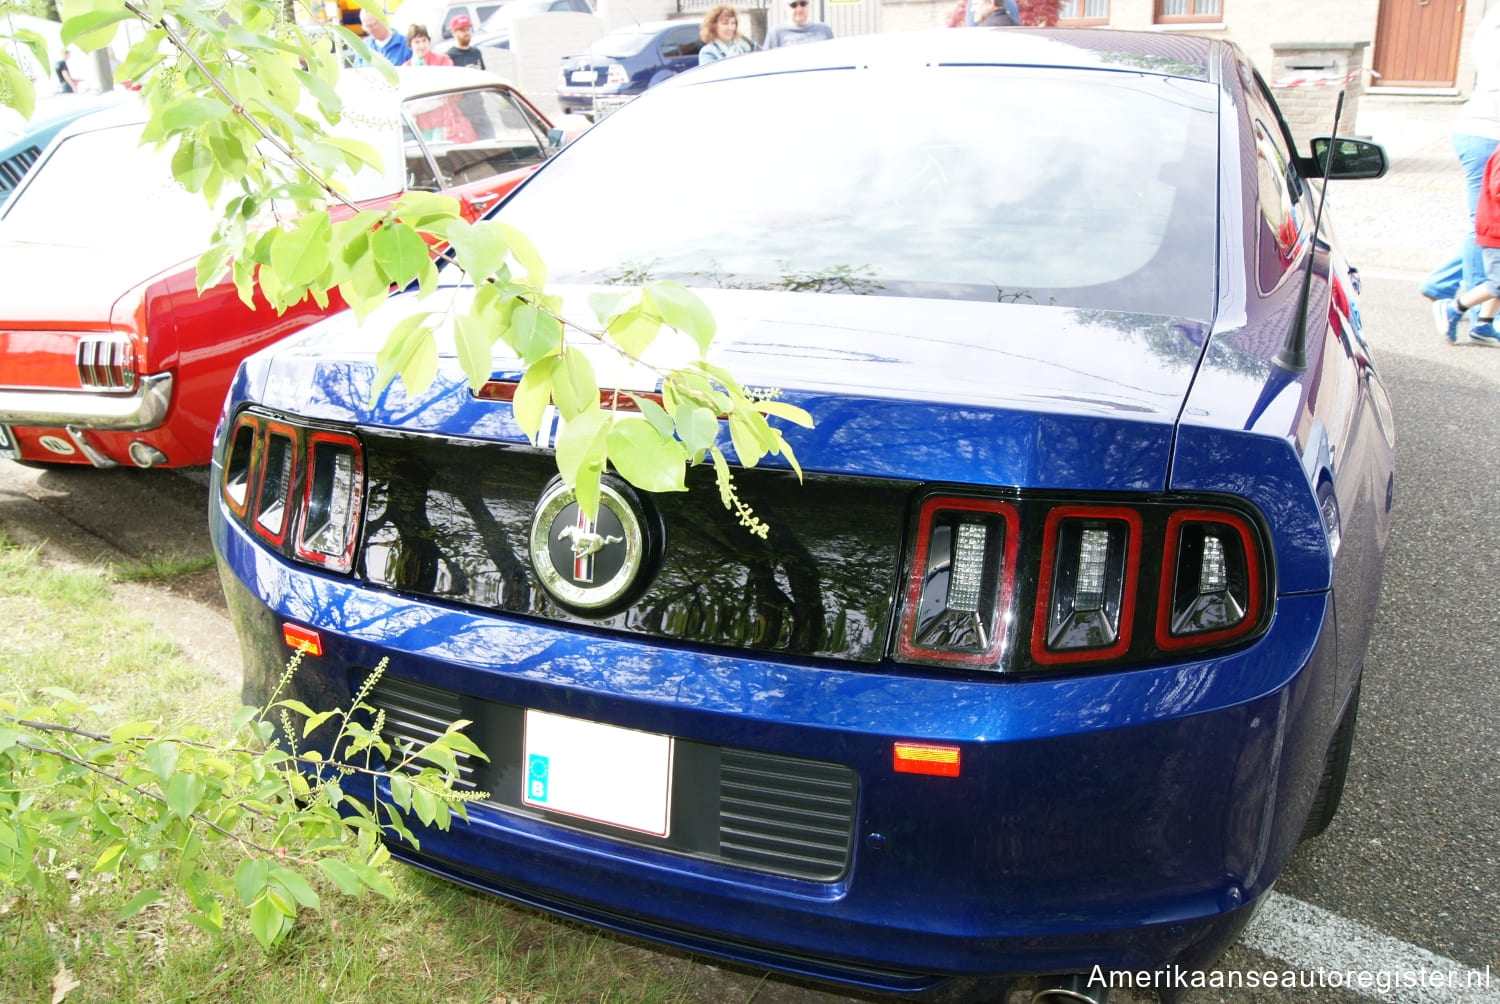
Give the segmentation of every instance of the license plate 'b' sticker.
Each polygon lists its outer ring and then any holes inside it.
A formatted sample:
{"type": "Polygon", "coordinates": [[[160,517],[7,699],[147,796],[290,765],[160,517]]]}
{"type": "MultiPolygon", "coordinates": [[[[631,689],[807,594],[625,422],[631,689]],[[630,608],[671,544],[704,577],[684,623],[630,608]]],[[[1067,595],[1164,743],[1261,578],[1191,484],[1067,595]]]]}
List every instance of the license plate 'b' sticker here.
{"type": "Polygon", "coordinates": [[[527,777],[528,791],[528,800],[544,804],[547,800],[547,789],[549,761],[547,757],[533,754],[528,757],[527,777]]]}

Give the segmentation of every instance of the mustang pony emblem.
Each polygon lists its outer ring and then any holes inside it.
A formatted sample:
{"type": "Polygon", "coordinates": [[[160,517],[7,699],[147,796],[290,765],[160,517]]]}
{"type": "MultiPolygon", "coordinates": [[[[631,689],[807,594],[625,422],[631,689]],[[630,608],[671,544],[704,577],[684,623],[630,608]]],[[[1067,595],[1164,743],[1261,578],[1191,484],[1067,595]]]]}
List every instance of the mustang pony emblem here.
{"type": "Polygon", "coordinates": [[[558,532],[558,539],[570,540],[574,558],[582,558],[593,554],[610,544],[623,542],[625,538],[618,536],[606,536],[576,525],[567,525],[558,532]]]}

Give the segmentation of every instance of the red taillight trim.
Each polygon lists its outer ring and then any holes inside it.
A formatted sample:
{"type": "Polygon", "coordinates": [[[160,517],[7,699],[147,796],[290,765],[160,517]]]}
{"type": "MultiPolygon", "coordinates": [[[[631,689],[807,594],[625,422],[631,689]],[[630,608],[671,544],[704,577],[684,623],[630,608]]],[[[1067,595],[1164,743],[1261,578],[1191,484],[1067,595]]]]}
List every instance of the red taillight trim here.
{"type": "Polygon", "coordinates": [[[1136,509],[1120,506],[1069,505],[1056,507],[1049,512],[1045,521],[1037,597],[1034,609],[1030,647],[1033,661],[1041,665],[1107,661],[1121,657],[1128,651],[1131,643],[1143,526],[1142,518],[1136,509]],[[1120,604],[1120,626],[1116,642],[1107,647],[1058,651],[1047,649],[1046,639],[1056,555],[1058,523],[1067,518],[1092,518],[1125,522],[1129,529],[1124,579],[1120,604]]]}
{"type": "Polygon", "coordinates": [[[310,656],[321,656],[323,652],[320,634],[313,629],[285,621],[282,627],[282,635],[284,643],[295,652],[301,651],[310,656]]]}
{"type": "Polygon", "coordinates": [[[251,505],[252,487],[256,480],[256,453],[260,443],[261,421],[256,415],[246,413],[242,415],[236,420],[229,433],[220,482],[221,497],[224,503],[237,518],[243,519],[251,505]],[[230,462],[233,457],[235,444],[240,428],[248,427],[253,430],[249,457],[247,460],[245,501],[237,505],[229,494],[228,479],[230,472],[230,462]]]}
{"type": "Polygon", "coordinates": [[[341,572],[348,572],[352,567],[357,544],[364,487],[363,455],[360,441],[354,435],[318,430],[309,433],[306,446],[306,467],[308,475],[304,480],[304,487],[297,513],[297,530],[294,546],[295,554],[299,559],[341,572]],[[304,548],[307,516],[311,498],[316,451],[319,443],[336,444],[350,449],[354,459],[353,481],[348,525],[345,529],[345,546],[342,556],[337,558],[304,548]]]}
{"type": "Polygon", "coordinates": [[[895,742],[892,751],[892,768],[895,773],[902,773],[946,777],[960,777],[961,751],[958,747],[917,743],[895,742]]]}
{"type": "Polygon", "coordinates": [[[910,660],[972,666],[997,666],[1009,633],[1009,626],[1003,616],[1010,608],[1013,591],[1018,540],[1019,515],[1014,506],[1004,501],[950,496],[933,496],[924,501],[919,511],[916,543],[908,574],[908,585],[897,647],[898,656],[910,660]],[[952,653],[916,646],[912,641],[921,594],[923,573],[928,555],[932,519],[934,512],[941,509],[988,513],[1000,516],[1005,525],[1005,539],[1003,547],[1003,565],[997,591],[997,603],[994,615],[995,632],[989,648],[979,653],[952,653]]]}
{"type": "Polygon", "coordinates": [[[1171,651],[1207,647],[1229,641],[1252,632],[1260,620],[1262,597],[1260,555],[1253,529],[1247,520],[1236,514],[1207,509],[1201,510],[1179,510],[1168,517],[1155,624],[1155,643],[1160,650],[1171,651]],[[1245,617],[1238,624],[1218,631],[1182,636],[1171,635],[1170,626],[1181,525],[1186,522],[1215,523],[1232,527],[1240,537],[1245,556],[1247,596],[1245,617]]]}
{"type": "Polygon", "coordinates": [[[286,423],[268,421],[261,432],[259,449],[255,452],[254,489],[255,504],[251,506],[247,497],[247,507],[250,511],[248,522],[254,533],[279,548],[283,545],[294,521],[293,491],[298,473],[299,457],[297,429],[286,423]],[[281,434],[290,441],[291,466],[288,477],[288,483],[283,489],[285,516],[279,534],[273,534],[264,527],[259,518],[261,514],[261,498],[266,469],[266,458],[272,434],[281,434]]]}

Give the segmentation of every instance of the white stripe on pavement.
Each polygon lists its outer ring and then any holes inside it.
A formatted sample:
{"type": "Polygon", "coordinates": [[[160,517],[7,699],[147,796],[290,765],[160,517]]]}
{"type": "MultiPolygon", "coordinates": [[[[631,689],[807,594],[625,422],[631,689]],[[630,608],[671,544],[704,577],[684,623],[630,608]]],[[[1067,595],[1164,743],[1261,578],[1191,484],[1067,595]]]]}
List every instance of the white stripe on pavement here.
{"type": "Polygon", "coordinates": [[[1364,997],[1396,1004],[1500,1004],[1500,973],[1474,969],[1292,897],[1271,892],[1239,943],[1291,968],[1327,978],[1327,987],[1337,983],[1364,997]]]}

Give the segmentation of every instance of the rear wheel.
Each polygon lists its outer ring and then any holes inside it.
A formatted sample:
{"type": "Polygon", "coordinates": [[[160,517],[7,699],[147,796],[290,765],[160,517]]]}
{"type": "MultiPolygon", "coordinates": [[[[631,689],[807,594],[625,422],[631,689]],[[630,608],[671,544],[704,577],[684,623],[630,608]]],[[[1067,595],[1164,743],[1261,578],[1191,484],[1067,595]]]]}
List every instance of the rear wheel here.
{"type": "Polygon", "coordinates": [[[1357,684],[1327,752],[1320,785],[1299,840],[1307,840],[1318,836],[1326,830],[1336,815],[1345,785],[1354,736],[1362,682],[1357,684]]]}

